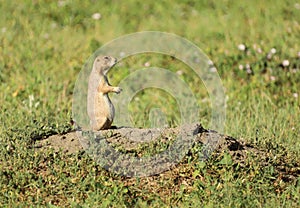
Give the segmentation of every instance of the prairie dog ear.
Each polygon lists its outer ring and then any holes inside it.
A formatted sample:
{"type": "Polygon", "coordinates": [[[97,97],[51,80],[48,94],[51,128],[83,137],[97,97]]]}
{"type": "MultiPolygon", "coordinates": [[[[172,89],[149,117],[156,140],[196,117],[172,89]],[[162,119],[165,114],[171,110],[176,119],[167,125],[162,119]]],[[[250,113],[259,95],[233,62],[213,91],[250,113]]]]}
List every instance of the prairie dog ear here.
{"type": "Polygon", "coordinates": [[[99,56],[95,58],[93,65],[93,70],[98,71],[96,72],[101,72],[103,69],[104,65],[102,57],[99,56]]]}
{"type": "Polygon", "coordinates": [[[99,56],[95,58],[93,66],[93,70],[94,70],[100,73],[105,75],[112,66],[116,64],[117,60],[116,58],[109,56],[99,56]]]}

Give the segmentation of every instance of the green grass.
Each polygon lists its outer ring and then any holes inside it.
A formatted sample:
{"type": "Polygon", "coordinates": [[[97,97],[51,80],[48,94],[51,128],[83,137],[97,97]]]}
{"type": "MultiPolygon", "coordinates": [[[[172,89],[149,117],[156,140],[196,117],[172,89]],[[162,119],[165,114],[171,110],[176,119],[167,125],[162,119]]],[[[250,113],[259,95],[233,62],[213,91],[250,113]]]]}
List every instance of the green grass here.
{"type": "MultiPolygon", "coordinates": [[[[255,144],[264,149],[282,150],[277,146],[284,146],[286,162],[300,163],[300,145],[298,138],[300,131],[300,59],[298,54],[300,50],[300,17],[299,2],[295,1],[172,1],[168,0],[143,3],[131,0],[125,2],[117,1],[19,1],[0,1],[0,174],[0,205],[9,207],[22,206],[44,206],[52,204],[62,206],[81,206],[92,207],[100,206],[159,207],[163,206],[228,207],[300,207],[300,193],[299,179],[287,182],[273,179],[281,177],[272,172],[272,164],[267,167],[258,167],[258,158],[250,159],[248,170],[238,169],[230,164],[219,165],[217,161],[211,161],[205,164],[193,160],[177,171],[178,175],[157,176],[150,179],[138,179],[132,184],[129,180],[105,171],[84,153],[68,156],[63,153],[45,152],[36,152],[30,147],[35,139],[42,139],[52,134],[68,132],[73,129],[71,123],[73,90],[77,76],[86,60],[97,48],[111,40],[126,34],[139,31],[152,30],[174,33],[188,39],[200,47],[216,65],[226,91],[227,100],[225,133],[255,144]],[[277,50],[269,62],[265,57],[273,47],[277,50]],[[102,17],[99,21],[92,19],[92,15],[97,12],[101,13],[102,17]],[[247,52],[238,50],[238,44],[245,44],[248,48],[247,52]],[[246,66],[250,65],[252,73],[239,69],[240,65],[246,66]],[[290,65],[284,68],[280,66],[283,60],[289,60],[290,65]]],[[[164,56],[142,55],[125,59],[123,65],[117,66],[110,72],[109,77],[112,84],[117,85],[120,80],[129,73],[144,66],[145,61],[154,66],[158,65],[174,71],[181,70],[185,72],[182,78],[188,82],[198,100],[202,103],[199,118],[204,127],[209,127],[210,115],[210,103],[201,102],[208,96],[201,80],[197,80],[183,64],[164,56]]],[[[137,95],[140,101],[131,103],[132,119],[137,126],[142,127],[149,125],[147,118],[150,108],[161,108],[168,116],[168,122],[175,126],[178,122],[178,109],[171,96],[164,96],[164,92],[146,91],[137,95]],[[152,100],[154,94],[159,95],[157,100],[152,100]]]]}

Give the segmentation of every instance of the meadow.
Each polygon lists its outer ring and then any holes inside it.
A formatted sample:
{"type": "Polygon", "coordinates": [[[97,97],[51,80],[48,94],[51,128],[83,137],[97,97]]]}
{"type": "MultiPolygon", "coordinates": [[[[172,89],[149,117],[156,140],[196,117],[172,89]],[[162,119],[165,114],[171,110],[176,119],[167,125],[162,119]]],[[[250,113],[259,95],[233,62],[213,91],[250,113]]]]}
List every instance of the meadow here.
{"type": "MultiPolygon", "coordinates": [[[[255,1],[233,1],[229,0],[215,1],[171,0],[144,2],[133,0],[125,1],[69,1],[8,1],[0,0],[0,184],[0,207],[7,207],[57,207],[172,207],[300,207],[300,143],[299,138],[300,128],[300,2],[295,0],[255,1]],[[83,151],[72,154],[50,150],[38,151],[34,148],[35,142],[56,134],[64,134],[74,130],[72,119],[72,106],[73,90],[78,76],[84,64],[94,51],[106,43],[121,36],[141,31],[160,31],[176,34],[194,43],[214,62],[223,84],[226,95],[226,120],[224,134],[252,144],[272,155],[268,164],[262,167],[259,158],[249,156],[246,168],[228,161],[226,153],[205,162],[201,162],[192,156],[184,161],[171,172],[146,178],[136,178],[128,179],[105,170],[94,161],[83,151]],[[286,179],[284,173],[275,171],[275,160],[283,161],[281,165],[295,173],[293,179],[286,179]]],[[[147,65],[163,67],[182,74],[182,79],[187,82],[201,105],[198,121],[206,128],[210,128],[211,110],[207,92],[200,79],[193,76],[187,66],[165,55],[142,54],[128,58],[112,69],[108,75],[112,85],[117,85],[126,75],[147,65]]],[[[148,114],[150,108],[160,108],[166,113],[170,126],[178,125],[179,116],[176,104],[172,97],[159,90],[146,90],[137,95],[139,102],[132,102],[129,106],[133,122],[138,127],[149,127],[148,114]]]]}

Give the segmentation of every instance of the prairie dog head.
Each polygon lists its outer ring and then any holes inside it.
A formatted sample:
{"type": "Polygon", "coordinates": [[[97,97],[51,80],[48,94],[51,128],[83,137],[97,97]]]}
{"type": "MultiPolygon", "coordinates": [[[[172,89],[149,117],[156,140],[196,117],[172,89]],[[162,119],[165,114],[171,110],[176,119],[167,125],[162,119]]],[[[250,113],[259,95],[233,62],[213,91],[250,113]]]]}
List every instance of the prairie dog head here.
{"type": "Polygon", "coordinates": [[[113,57],[109,56],[104,56],[100,55],[95,58],[93,66],[93,70],[100,74],[106,75],[110,68],[116,64],[117,63],[117,59],[113,57]]]}

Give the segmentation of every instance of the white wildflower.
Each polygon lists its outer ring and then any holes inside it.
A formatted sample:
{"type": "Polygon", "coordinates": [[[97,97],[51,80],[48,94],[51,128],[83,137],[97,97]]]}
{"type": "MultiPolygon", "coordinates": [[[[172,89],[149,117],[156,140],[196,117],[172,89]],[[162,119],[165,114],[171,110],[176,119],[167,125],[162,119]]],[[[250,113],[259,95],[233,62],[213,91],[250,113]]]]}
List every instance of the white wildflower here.
{"type": "Polygon", "coordinates": [[[213,65],[215,64],[210,60],[208,60],[208,65],[212,66],[213,65]]]}
{"type": "Polygon", "coordinates": [[[99,20],[101,18],[101,14],[99,13],[94,13],[92,16],[93,19],[95,20],[99,20]]]}
{"type": "Polygon", "coordinates": [[[68,3],[66,1],[60,0],[59,0],[57,4],[58,4],[59,7],[62,7],[66,5],[68,3]]]}
{"type": "Polygon", "coordinates": [[[290,62],[289,64],[289,60],[283,60],[282,65],[285,67],[289,66],[290,62]]]}
{"type": "Polygon", "coordinates": [[[183,71],[181,70],[179,70],[175,73],[180,76],[183,74],[183,71]]]}
{"type": "Polygon", "coordinates": [[[238,47],[239,50],[244,51],[245,51],[246,47],[244,44],[239,44],[238,47]]]}
{"type": "Polygon", "coordinates": [[[273,81],[277,80],[276,79],[276,77],[274,76],[270,76],[270,80],[273,81]]]}
{"type": "Polygon", "coordinates": [[[252,70],[249,68],[247,68],[246,71],[249,75],[250,74],[252,73],[252,70]]]}
{"type": "Polygon", "coordinates": [[[213,73],[217,72],[217,68],[215,67],[211,67],[210,66],[209,71],[213,73]]]}
{"type": "Polygon", "coordinates": [[[259,49],[258,47],[257,52],[261,54],[262,53],[262,49],[260,47],[259,49]]]}
{"type": "Polygon", "coordinates": [[[276,53],[276,49],[274,48],[273,48],[269,51],[273,54],[275,54],[276,53]]]}

